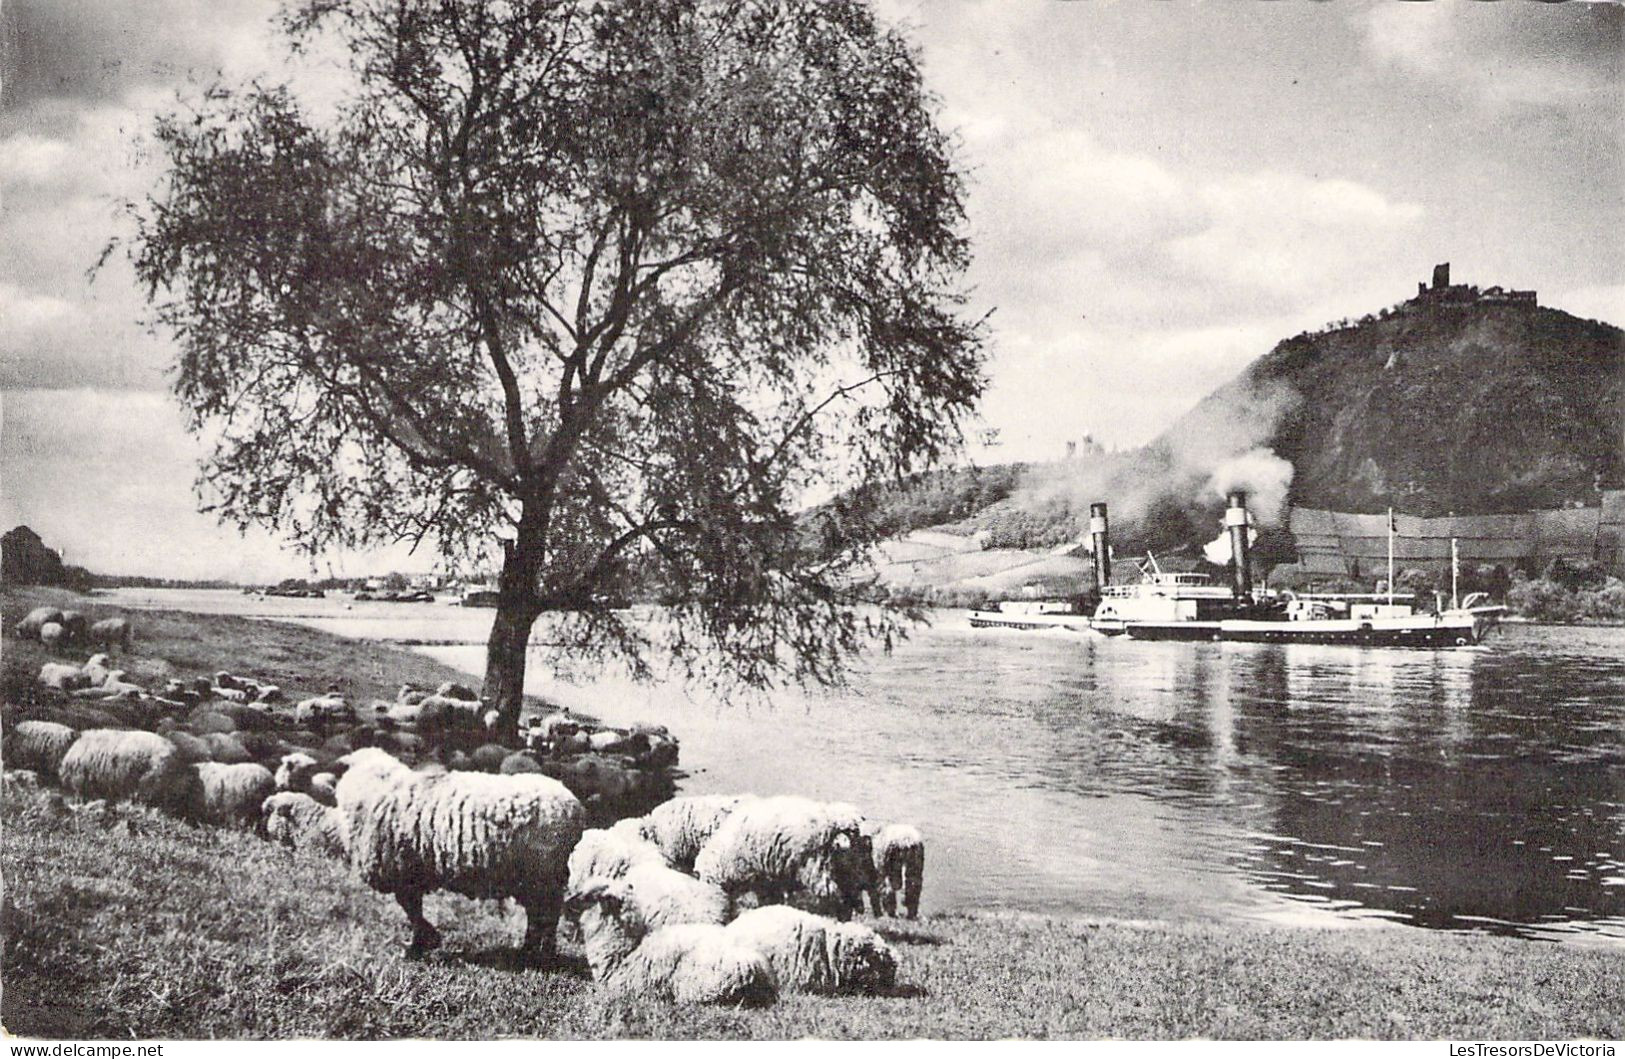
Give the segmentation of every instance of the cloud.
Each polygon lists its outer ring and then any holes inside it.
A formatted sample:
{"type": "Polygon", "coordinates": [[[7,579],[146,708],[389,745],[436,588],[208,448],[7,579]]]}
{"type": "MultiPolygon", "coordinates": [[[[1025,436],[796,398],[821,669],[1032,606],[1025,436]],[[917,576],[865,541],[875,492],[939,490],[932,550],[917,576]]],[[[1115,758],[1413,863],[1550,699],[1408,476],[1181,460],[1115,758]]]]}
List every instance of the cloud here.
{"type": "Polygon", "coordinates": [[[1622,64],[1622,29],[1625,19],[1619,4],[1496,4],[1442,3],[1383,3],[1367,9],[1358,16],[1368,49],[1378,61],[1413,72],[1439,85],[1454,86],[1491,105],[1571,106],[1619,89],[1622,64]]]}

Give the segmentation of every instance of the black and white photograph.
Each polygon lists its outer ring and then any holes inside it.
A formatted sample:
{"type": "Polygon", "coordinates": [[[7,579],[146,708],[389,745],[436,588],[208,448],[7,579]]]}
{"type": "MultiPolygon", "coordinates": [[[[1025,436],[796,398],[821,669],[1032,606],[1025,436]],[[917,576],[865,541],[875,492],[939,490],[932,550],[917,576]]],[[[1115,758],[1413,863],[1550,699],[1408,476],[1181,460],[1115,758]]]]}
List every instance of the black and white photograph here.
{"type": "Polygon", "coordinates": [[[166,1042],[551,1041],[1154,1041],[1431,1042],[1448,1055],[1614,1056],[1625,1017],[1625,5],[1587,0],[2,0],[0,10],[0,1027],[10,1055],[162,1057],[166,1042]]]}

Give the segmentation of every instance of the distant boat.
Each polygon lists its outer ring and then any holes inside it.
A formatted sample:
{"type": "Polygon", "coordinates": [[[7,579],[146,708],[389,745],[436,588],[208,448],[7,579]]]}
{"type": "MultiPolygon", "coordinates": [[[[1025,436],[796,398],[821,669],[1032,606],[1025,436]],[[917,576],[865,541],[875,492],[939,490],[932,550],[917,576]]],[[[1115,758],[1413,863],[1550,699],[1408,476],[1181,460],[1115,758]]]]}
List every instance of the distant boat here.
{"type": "Polygon", "coordinates": [[[492,590],[467,590],[460,599],[460,605],[466,607],[498,607],[500,596],[498,591],[492,590]]]}
{"type": "Polygon", "coordinates": [[[979,609],[970,611],[969,620],[972,628],[1001,628],[1024,629],[1066,628],[1076,631],[1087,631],[1091,624],[1089,616],[1083,613],[1075,603],[1064,600],[1024,601],[1002,601],[993,609],[979,609]]]}

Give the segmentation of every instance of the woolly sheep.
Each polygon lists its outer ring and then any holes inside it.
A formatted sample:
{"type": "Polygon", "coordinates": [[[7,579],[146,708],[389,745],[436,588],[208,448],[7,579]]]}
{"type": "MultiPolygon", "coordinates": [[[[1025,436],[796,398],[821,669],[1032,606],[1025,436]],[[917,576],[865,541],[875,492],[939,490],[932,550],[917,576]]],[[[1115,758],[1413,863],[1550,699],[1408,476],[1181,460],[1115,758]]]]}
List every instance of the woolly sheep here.
{"type": "Polygon", "coordinates": [[[873,929],[856,923],[839,923],[782,904],[747,910],[725,928],[730,939],[763,955],[771,967],[781,992],[842,993],[873,993],[895,985],[897,962],[890,946],[873,929]]]}
{"type": "Polygon", "coordinates": [[[722,926],[711,924],[682,924],[649,931],[624,880],[597,883],[578,899],[585,954],[595,980],[617,991],[681,1003],[770,1004],[777,996],[777,985],[771,968],[763,954],[733,941],[722,926]]]}
{"type": "Polygon", "coordinates": [[[163,737],[147,731],[112,729],[92,729],[83,732],[69,748],[59,767],[59,775],[65,790],[81,798],[129,799],[174,810],[185,811],[196,777],[174,745],[163,737]]]}
{"type": "Polygon", "coordinates": [[[308,792],[312,778],[320,767],[316,758],[303,752],[293,752],[283,756],[280,760],[274,777],[278,791],[308,792]]]}
{"type": "Polygon", "coordinates": [[[236,730],[236,724],[233,719],[221,713],[213,711],[201,711],[193,715],[190,725],[194,733],[202,736],[214,733],[228,733],[236,730]]]}
{"type": "Polygon", "coordinates": [[[260,811],[267,836],[272,840],[293,849],[310,848],[327,855],[344,856],[345,840],[342,817],[336,808],[321,804],[309,795],[295,791],[279,791],[264,800],[260,811]]]}
{"type": "Polygon", "coordinates": [[[110,649],[116,646],[127,653],[130,649],[132,627],[127,619],[120,617],[100,620],[91,625],[89,631],[89,639],[91,643],[108,647],[110,649]]]}
{"type": "Polygon", "coordinates": [[[210,823],[227,824],[258,822],[263,803],[275,792],[275,781],[271,771],[256,763],[237,763],[227,764],[214,761],[193,765],[199,781],[195,789],[198,799],[193,813],[197,818],[210,823]]]}
{"type": "Polygon", "coordinates": [[[923,880],[925,852],[923,838],[919,830],[911,825],[894,823],[890,824],[865,820],[862,831],[871,844],[872,873],[867,886],[873,911],[875,915],[897,916],[898,895],[901,894],[904,913],[910,919],[917,918],[923,880]]]}
{"type": "Polygon", "coordinates": [[[28,720],[10,726],[4,731],[0,746],[7,767],[34,771],[46,776],[57,777],[62,759],[78,736],[77,732],[65,725],[46,721],[28,720]]]}
{"type": "Polygon", "coordinates": [[[453,682],[445,682],[438,686],[435,692],[435,696],[472,703],[476,703],[480,700],[478,694],[472,689],[464,685],[453,682]]]}
{"type": "Polygon", "coordinates": [[[439,888],[475,898],[514,897],[528,913],[523,952],[551,958],[568,869],[567,858],[583,833],[585,812],[579,801],[556,781],[538,775],[494,776],[468,772],[415,773],[380,750],[365,747],[341,759],[347,770],[337,786],[337,799],[349,842],[349,862],[356,875],[380,892],[394,894],[413,927],[408,956],[418,956],[441,943],[439,932],[422,916],[423,895],[439,888]]]}
{"type": "Polygon", "coordinates": [[[354,715],[346,700],[340,695],[331,692],[323,696],[305,699],[296,704],[294,713],[295,721],[300,724],[338,720],[354,720],[354,715]]]}
{"type": "Polygon", "coordinates": [[[534,773],[541,774],[543,770],[534,757],[529,753],[522,751],[517,751],[506,756],[499,767],[498,772],[505,775],[534,773]]]}
{"type": "Polygon", "coordinates": [[[201,737],[209,749],[210,759],[215,762],[230,764],[248,763],[253,757],[235,733],[223,733],[211,732],[201,737]]]}
{"type": "Polygon", "coordinates": [[[55,650],[66,643],[64,626],[56,622],[48,622],[41,627],[38,634],[39,641],[48,649],[55,650]]]}
{"type": "Polygon", "coordinates": [[[667,862],[660,849],[639,832],[640,819],[622,820],[608,829],[590,829],[585,831],[568,858],[568,894],[582,894],[593,881],[619,879],[633,866],[643,863],[654,863],[665,866],[667,862]]]}
{"type": "Polygon", "coordinates": [[[679,870],[692,873],[698,852],[734,810],[744,801],[754,796],[709,795],[673,798],[657,806],[642,818],[642,833],[657,845],[668,862],[679,870]]]}
{"type": "Polygon", "coordinates": [[[847,918],[858,904],[871,871],[860,830],[861,818],[854,807],[840,803],[820,803],[791,795],[746,801],[737,807],[703,846],[695,860],[695,874],[735,897],[753,893],[760,904],[786,903],[818,913],[847,918]]]}
{"type": "Polygon", "coordinates": [[[165,733],[165,737],[177,748],[187,763],[194,763],[212,760],[212,756],[208,743],[202,738],[183,731],[173,731],[165,733]]]}
{"type": "Polygon", "coordinates": [[[39,683],[58,690],[69,691],[87,686],[87,679],[78,666],[49,662],[42,665],[37,678],[39,683]]]}
{"type": "Polygon", "coordinates": [[[59,609],[48,607],[39,607],[32,610],[14,626],[14,633],[18,639],[38,639],[41,629],[47,624],[60,624],[64,613],[59,609]]]}

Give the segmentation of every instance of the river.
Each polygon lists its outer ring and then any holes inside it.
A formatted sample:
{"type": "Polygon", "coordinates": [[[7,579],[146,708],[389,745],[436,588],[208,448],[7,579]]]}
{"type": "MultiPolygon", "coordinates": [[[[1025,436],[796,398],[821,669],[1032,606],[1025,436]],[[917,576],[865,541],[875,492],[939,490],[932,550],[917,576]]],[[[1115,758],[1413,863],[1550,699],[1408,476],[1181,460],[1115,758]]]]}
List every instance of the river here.
{"type": "MultiPolygon", "coordinates": [[[[598,669],[554,665],[534,642],[528,690],[614,722],[644,719],[668,725],[681,740],[686,792],[792,793],[857,802],[870,816],[916,822],[928,836],[926,910],[999,907],[1128,918],[1267,921],[1473,930],[1549,940],[1625,947],[1625,629],[1508,626],[1481,648],[1431,651],[1204,643],[1149,643],[1059,631],[972,630],[960,613],[943,612],[892,653],[865,658],[840,692],[776,693],[770,701],[723,705],[674,685],[638,685],[598,669]]],[[[108,602],[293,620],[344,635],[404,643],[478,677],[492,612],[435,604],[353,604],[348,600],[264,599],[231,592],[118,590],[108,602]]]]}

